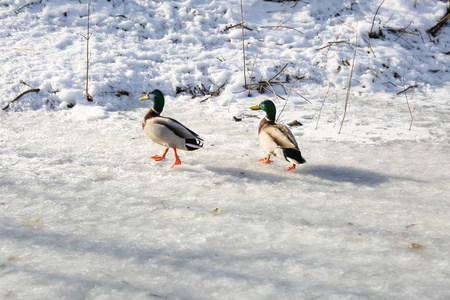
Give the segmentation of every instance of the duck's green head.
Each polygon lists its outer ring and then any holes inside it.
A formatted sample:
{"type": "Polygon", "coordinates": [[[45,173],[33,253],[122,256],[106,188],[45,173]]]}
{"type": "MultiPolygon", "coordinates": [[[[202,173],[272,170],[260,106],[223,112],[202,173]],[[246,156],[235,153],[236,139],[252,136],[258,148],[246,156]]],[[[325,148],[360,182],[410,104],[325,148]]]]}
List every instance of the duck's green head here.
{"type": "Polygon", "coordinates": [[[262,110],[266,112],[266,118],[270,121],[275,121],[276,109],[275,105],[274,104],[271,100],[266,100],[257,105],[250,107],[251,109],[256,110],[262,110]]]}
{"type": "Polygon", "coordinates": [[[151,100],[154,102],[153,109],[159,113],[161,113],[163,109],[164,105],[164,97],[163,93],[160,91],[161,90],[155,89],[143,97],[138,100],[151,100]]]}

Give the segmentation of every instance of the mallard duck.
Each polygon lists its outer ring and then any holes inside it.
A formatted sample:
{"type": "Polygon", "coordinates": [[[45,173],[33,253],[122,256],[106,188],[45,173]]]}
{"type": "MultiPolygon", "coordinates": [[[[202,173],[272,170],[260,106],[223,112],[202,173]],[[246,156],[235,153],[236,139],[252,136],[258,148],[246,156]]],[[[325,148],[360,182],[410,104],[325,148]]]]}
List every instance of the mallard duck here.
{"type": "Polygon", "coordinates": [[[161,91],[156,89],[152,91],[138,100],[153,100],[153,106],[145,116],[142,124],[144,132],[150,139],[166,148],[162,156],[156,155],[151,157],[156,161],[159,161],[165,158],[169,148],[173,148],[175,157],[175,161],[171,168],[182,163],[181,162],[177,154],[177,149],[192,151],[203,147],[203,139],[197,134],[183,125],[175,119],[160,116],[164,106],[164,97],[161,91]]]}
{"type": "Polygon", "coordinates": [[[261,120],[258,132],[260,142],[265,151],[267,152],[268,156],[258,161],[264,163],[271,163],[270,156],[273,155],[278,158],[285,160],[294,164],[286,170],[289,171],[295,169],[296,165],[306,163],[306,161],[303,157],[293,134],[285,125],[275,123],[276,108],[274,104],[271,100],[265,100],[258,105],[252,106],[251,109],[256,110],[262,110],[266,112],[266,116],[261,120]]]}

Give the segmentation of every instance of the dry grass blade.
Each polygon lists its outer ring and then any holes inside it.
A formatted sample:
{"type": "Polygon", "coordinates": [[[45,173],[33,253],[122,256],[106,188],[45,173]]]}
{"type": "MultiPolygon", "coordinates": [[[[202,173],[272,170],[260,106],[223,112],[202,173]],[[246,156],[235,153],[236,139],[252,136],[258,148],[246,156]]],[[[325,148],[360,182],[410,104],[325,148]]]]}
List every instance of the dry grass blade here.
{"type": "Polygon", "coordinates": [[[245,43],[244,26],[243,8],[242,0],[240,0],[241,15],[241,19],[242,37],[242,44],[243,58],[244,74],[244,78],[245,86],[247,86],[246,71],[246,66],[245,49],[245,43]]]}
{"type": "Polygon", "coordinates": [[[291,87],[289,89],[289,93],[287,99],[286,99],[282,109],[279,114],[277,118],[276,117],[276,122],[277,122],[284,110],[291,94],[292,88],[292,84],[291,87]]]}
{"type": "Polygon", "coordinates": [[[269,82],[266,78],[265,80],[270,87],[272,91],[272,92],[275,96],[278,102],[279,104],[280,102],[278,95],[273,88],[270,82],[270,80],[269,82]]]}
{"type": "Polygon", "coordinates": [[[352,31],[357,32],[357,30],[351,26],[343,22],[338,20],[338,22],[346,26],[352,30],[352,31]]]}
{"type": "Polygon", "coordinates": [[[355,61],[357,51],[358,41],[358,34],[356,34],[356,38],[355,47],[352,64],[351,71],[348,84],[346,98],[345,103],[344,112],[340,127],[338,134],[340,134],[346,117],[348,105],[349,95],[350,95],[351,83],[354,71],[355,61]]]}
{"type": "Polygon", "coordinates": [[[89,72],[89,67],[90,59],[89,54],[90,56],[89,49],[89,41],[91,36],[90,33],[90,2],[88,5],[88,13],[87,18],[88,16],[87,25],[87,34],[84,38],[86,39],[86,80],[85,92],[87,97],[87,100],[92,102],[93,100],[92,96],[89,94],[88,90],[89,76],[88,78],[89,72]]]}
{"type": "Polygon", "coordinates": [[[251,72],[250,81],[248,87],[248,96],[252,95],[251,94],[251,83],[253,78],[253,74],[254,68],[255,63],[260,51],[265,44],[266,44],[268,43],[263,43],[258,50],[258,51],[253,62],[251,72]]]}
{"type": "Polygon", "coordinates": [[[269,82],[273,80],[273,79],[277,77],[284,72],[288,64],[289,63],[286,63],[279,72],[278,72],[268,80],[269,82]]]}
{"type": "Polygon", "coordinates": [[[369,34],[369,38],[372,37],[373,37],[373,28],[376,16],[377,16],[378,12],[382,5],[385,1],[386,0],[383,0],[378,7],[373,18],[372,24],[369,34]]]}
{"type": "Polygon", "coordinates": [[[330,47],[334,44],[337,44],[347,42],[343,40],[340,41],[330,42],[327,43],[329,44],[316,49],[317,50],[321,50],[325,48],[330,47]]]}
{"type": "MultiPolygon", "coordinates": [[[[401,39],[401,37],[405,32],[406,34],[406,29],[412,24],[412,20],[406,27],[400,30],[401,34],[394,40],[397,41],[400,37],[401,39]]],[[[414,33],[410,33],[412,34],[419,35],[415,33],[414,33]]]]}
{"type": "MultiPolygon", "coordinates": [[[[294,92],[295,93],[303,99],[310,104],[312,104],[308,99],[296,91],[297,90],[292,89],[294,92]]],[[[285,83],[277,81],[275,82],[278,83],[286,87],[287,87],[285,83]]],[[[293,84],[294,83],[298,81],[293,81],[295,82],[289,82],[293,84]]]]}
{"type": "Polygon", "coordinates": [[[404,62],[403,74],[402,78],[404,90],[398,93],[399,94],[404,92],[407,105],[411,119],[410,124],[409,130],[411,130],[413,121],[414,119],[407,95],[406,91],[410,88],[414,88],[416,85],[415,86],[411,86],[407,88],[406,87],[405,82],[405,78],[406,60],[406,56],[404,62]]]}

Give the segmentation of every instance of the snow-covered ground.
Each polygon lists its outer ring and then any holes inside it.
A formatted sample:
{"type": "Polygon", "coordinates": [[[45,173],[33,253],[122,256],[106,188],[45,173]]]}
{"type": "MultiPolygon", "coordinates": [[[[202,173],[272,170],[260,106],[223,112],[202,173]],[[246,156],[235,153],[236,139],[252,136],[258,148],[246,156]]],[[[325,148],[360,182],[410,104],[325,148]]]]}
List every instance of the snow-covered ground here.
{"type": "Polygon", "coordinates": [[[252,91],[252,98],[243,92],[242,40],[240,27],[226,28],[241,21],[239,1],[91,1],[89,90],[95,102],[87,102],[85,92],[86,59],[87,1],[37,1],[3,0],[0,6],[0,104],[2,108],[23,91],[37,87],[41,91],[27,94],[0,112],[0,299],[450,299],[450,168],[449,157],[450,29],[447,24],[434,37],[426,33],[446,12],[448,5],[442,1],[386,0],[373,18],[380,3],[372,1],[317,1],[284,3],[244,0],[245,36],[248,76],[253,67],[254,80],[269,79],[288,63],[281,80],[309,79],[293,83],[294,90],[308,99],[311,105],[293,91],[289,97],[280,84],[273,88],[288,101],[252,91]],[[165,150],[144,136],[140,122],[151,104],[137,99],[156,87],[167,95],[163,114],[177,119],[204,137],[205,149],[179,153],[183,164],[172,169],[173,151],[160,163],[149,158],[165,150]],[[276,159],[269,166],[256,161],[265,155],[258,142],[257,129],[262,114],[248,108],[270,98],[281,112],[280,124],[296,120],[304,125],[292,128],[308,164],[286,173],[287,163],[276,159]],[[176,88],[204,86],[212,91],[227,83],[219,96],[191,98],[187,93],[176,94],[176,88]],[[343,114],[356,37],[358,41],[348,112],[341,133],[337,134],[343,114]],[[368,38],[373,19],[375,28],[382,27],[383,39],[368,38]],[[417,83],[406,94],[414,119],[410,130],[410,115],[404,93],[395,94],[417,83]]]}

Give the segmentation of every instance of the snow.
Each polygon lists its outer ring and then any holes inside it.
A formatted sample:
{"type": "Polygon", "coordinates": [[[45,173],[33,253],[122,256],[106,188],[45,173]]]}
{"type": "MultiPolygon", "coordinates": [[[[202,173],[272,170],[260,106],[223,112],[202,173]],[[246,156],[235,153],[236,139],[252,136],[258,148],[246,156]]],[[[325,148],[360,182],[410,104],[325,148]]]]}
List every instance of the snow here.
{"type": "Polygon", "coordinates": [[[244,23],[253,31],[245,30],[247,76],[270,79],[287,63],[285,75],[308,78],[293,85],[294,90],[311,101],[311,105],[293,91],[289,97],[280,85],[273,88],[287,101],[253,91],[250,98],[244,90],[241,28],[225,29],[241,21],[239,1],[91,1],[91,22],[89,89],[95,102],[85,100],[87,1],[38,1],[4,0],[0,5],[1,108],[27,89],[40,88],[39,92],[28,93],[0,112],[0,299],[450,299],[450,232],[449,97],[450,36],[448,24],[434,37],[426,33],[445,13],[449,5],[442,1],[412,1],[386,0],[375,17],[374,28],[382,27],[384,39],[367,38],[379,3],[371,1],[313,1],[295,4],[244,0],[244,23]],[[165,150],[143,135],[141,121],[151,103],[137,100],[156,87],[167,95],[163,114],[177,119],[205,139],[205,148],[192,152],[179,152],[182,164],[171,169],[173,150],[159,163],[149,158],[165,150]],[[266,99],[274,100],[280,113],[279,124],[297,120],[304,125],[291,128],[308,163],[286,173],[287,163],[276,158],[270,166],[258,162],[265,154],[258,142],[257,129],[262,113],[248,109],[266,99]],[[204,86],[212,92],[227,82],[220,96],[191,98],[188,93],[176,94],[176,88],[204,86]],[[339,134],[351,66],[356,38],[358,45],[346,119],[339,134]],[[407,27],[409,32],[402,35],[387,30],[407,27]],[[410,129],[409,101],[414,119],[410,129]],[[399,94],[404,88],[417,84],[415,88],[399,94]]]}

